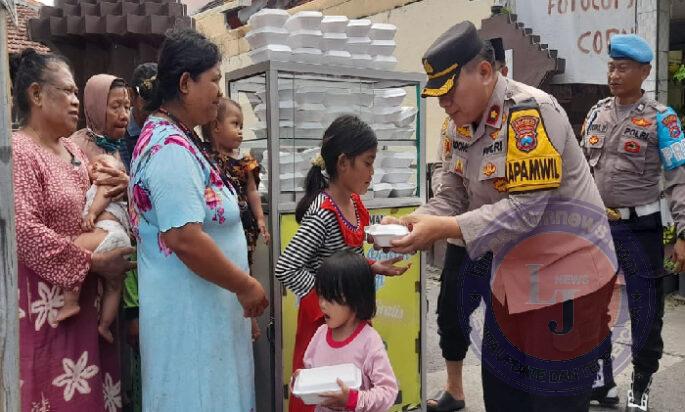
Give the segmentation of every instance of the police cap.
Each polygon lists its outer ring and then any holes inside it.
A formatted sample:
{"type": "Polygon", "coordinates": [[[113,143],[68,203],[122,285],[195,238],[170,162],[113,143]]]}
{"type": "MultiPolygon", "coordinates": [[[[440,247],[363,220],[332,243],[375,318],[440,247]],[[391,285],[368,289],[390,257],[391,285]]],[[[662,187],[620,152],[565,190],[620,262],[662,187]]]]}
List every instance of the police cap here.
{"type": "Polygon", "coordinates": [[[633,60],[639,63],[646,64],[650,63],[653,58],[653,51],[647,42],[640,36],[633,34],[628,34],[624,35],[615,35],[611,38],[609,48],[609,54],[612,59],[626,59],[633,60]]]}

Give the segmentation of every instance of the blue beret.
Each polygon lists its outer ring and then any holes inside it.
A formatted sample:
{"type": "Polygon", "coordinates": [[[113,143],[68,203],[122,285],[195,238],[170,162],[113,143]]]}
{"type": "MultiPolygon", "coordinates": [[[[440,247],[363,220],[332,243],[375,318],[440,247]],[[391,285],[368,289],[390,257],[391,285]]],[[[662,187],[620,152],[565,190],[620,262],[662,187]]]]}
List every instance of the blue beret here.
{"type": "Polygon", "coordinates": [[[650,63],[653,59],[653,51],[647,42],[640,36],[633,34],[628,34],[624,35],[614,35],[611,39],[609,47],[609,54],[612,59],[628,59],[645,64],[650,63]]]}

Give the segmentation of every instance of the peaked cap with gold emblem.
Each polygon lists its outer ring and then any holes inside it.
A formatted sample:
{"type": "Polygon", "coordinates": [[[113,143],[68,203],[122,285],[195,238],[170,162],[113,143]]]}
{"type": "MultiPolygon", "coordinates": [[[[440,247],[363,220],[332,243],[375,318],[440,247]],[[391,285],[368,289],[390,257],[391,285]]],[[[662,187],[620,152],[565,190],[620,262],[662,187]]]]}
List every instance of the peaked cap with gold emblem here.
{"type": "Polygon", "coordinates": [[[463,21],[451,27],[444,33],[429,47],[422,60],[424,68],[428,76],[428,80],[422,93],[422,97],[435,97],[444,95],[451,90],[463,66],[471,60],[481,51],[483,44],[477,33],[475,26],[469,21],[463,21]]]}

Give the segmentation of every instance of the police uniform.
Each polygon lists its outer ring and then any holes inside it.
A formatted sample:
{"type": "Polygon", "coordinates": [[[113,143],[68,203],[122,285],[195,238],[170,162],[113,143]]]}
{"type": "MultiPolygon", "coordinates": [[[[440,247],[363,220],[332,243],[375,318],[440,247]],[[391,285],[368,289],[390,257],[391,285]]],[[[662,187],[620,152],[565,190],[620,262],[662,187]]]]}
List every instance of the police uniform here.
{"type": "MultiPolygon", "coordinates": [[[[581,143],[608,213],[619,262],[625,277],[631,321],[632,349],[634,372],[632,396],[639,405],[642,394],[646,392],[653,373],[657,371],[663,348],[661,334],[663,311],[663,259],[664,255],[660,209],[661,177],[663,168],[664,186],[680,237],[685,233],[685,184],[685,141],[678,117],[672,109],[643,94],[631,109],[623,112],[617,111],[617,103],[614,97],[601,100],[588,113],[581,132],[581,143]]],[[[612,38],[610,56],[614,59],[628,59],[647,64],[651,62],[653,55],[647,43],[636,35],[617,35],[612,38]]],[[[602,401],[602,394],[615,385],[612,373],[610,351],[603,361],[603,370],[598,379],[596,393],[597,399],[602,401]]]]}
{"type": "MultiPolygon", "coordinates": [[[[448,239],[450,243],[465,246],[470,258],[475,260],[491,252],[495,261],[506,254],[512,239],[523,238],[537,229],[557,198],[585,204],[601,210],[604,206],[566,115],[553,97],[540,90],[506,78],[497,73],[496,85],[480,121],[473,125],[457,126],[450,120],[443,125],[440,147],[443,162],[437,194],[416,213],[455,215],[464,239],[448,239]]],[[[522,343],[521,352],[539,350],[541,345],[550,345],[544,336],[525,327],[540,316],[561,310],[560,303],[552,301],[540,302],[531,307],[521,296],[521,290],[530,287],[530,279],[513,275],[497,277],[491,286],[492,298],[485,299],[487,304],[484,337],[500,334],[518,333],[522,343]],[[494,320],[492,313],[505,313],[505,322],[494,320]]],[[[461,68],[478,54],[483,46],[471,22],[456,24],[435,41],[422,59],[428,78],[422,97],[439,96],[449,92],[458,80],[461,68]]],[[[485,404],[488,410],[586,410],[589,403],[592,379],[582,383],[584,390],[564,396],[550,393],[543,395],[526,390],[523,383],[510,381],[500,374],[502,365],[487,365],[483,362],[483,384],[485,404]]],[[[615,278],[615,267],[599,266],[591,269],[589,286],[569,299],[581,306],[590,304],[596,312],[592,330],[608,333],[607,320],[600,310],[606,310],[615,278]]],[[[593,258],[575,242],[560,242],[538,252],[564,260],[582,263],[593,258]]],[[[604,227],[609,249],[609,260],[615,259],[606,217],[601,215],[592,226],[600,233],[604,227]]],[[[483,348],[484,357],[488,350],[484,341],[483,348]]],[[[547,269],[554,272],[553,261],[547,269]]]]}

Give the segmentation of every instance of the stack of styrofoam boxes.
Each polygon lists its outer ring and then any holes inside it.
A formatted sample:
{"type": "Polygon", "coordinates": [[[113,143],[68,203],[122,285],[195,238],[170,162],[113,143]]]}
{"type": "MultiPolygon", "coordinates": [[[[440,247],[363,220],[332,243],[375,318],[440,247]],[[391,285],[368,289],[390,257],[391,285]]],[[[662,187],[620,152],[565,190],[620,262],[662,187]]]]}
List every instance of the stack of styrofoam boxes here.
{"type": "Polygon", "coordinates": [[[348,39],[346,31],[349,20],[346,16],[325,16],[322,21],[321,26],[323,36],[324,64],[336,66],[349,66],[352,64],[350,52],[347,49],[347,41],[348,39]]]}
{"type": "Polygon", "coordinates": [[[323,54],[322,50],[323,36],[321,29],[321,24],[323,17],[322,12],[312,11],[303,11],[289,17],[285,24],[285,28],[289,31],[288,43],[293,52],[293,60],[297,62],[313,64],[321,64],[323,54]]]}
{"type": "Polygon", "coordinates": [[[370,20],[366,19],[354,19],[349,21],[346,29],[347,37],[347,50],[351,53],[352,63],[355,67],[368,68],[372,65],[372,58],[369,52],[371,44],[371,40],[369,36],[372,24],[370,20]]]}
{"type": "Polygon", "coordinates": [[[393,70],[397,63],[397,59],[393,54],[396,47],[395,36],[397,29],[393,24],[375,23],[371,27],[369,35],[371,42],[369,53],[373,59],[372,67],[381,70],[393,70]]]}
{"type": "Polygon", "coordinates": [[[252,29],[244,36],[250,45],[251,49],[249,53],[250,58],[256,63],[269,60],[288,61],[292,59],[292,49],[288,44],[289,34],[288,30],[284,27],[286,22],[290,16],[287,11],[278,9],[263,9],[251,16],[248,23],[252,29]]]}

